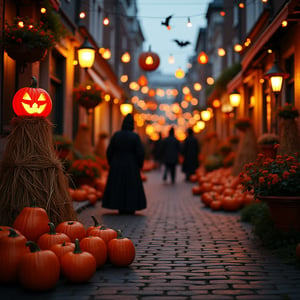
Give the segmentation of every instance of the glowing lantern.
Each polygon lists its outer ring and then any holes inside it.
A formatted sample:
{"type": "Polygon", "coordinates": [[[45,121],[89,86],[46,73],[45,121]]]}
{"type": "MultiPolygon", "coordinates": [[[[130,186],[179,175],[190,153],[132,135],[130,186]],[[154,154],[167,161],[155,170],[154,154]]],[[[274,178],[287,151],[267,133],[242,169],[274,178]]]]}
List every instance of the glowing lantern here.
{"type": "Polygon", "coordinates": [[[221,103],[219,99],[214,99],[212,103],[212,106],[215,108],[219,108],[221,105],[221,103]]]}
{"type": "Polygon", "coordinates": [[[95,48],[91,45],[87,39],[86,37],[85,40],[83,44],[78,48],[78,59],[79,63],[82,68],[88,68],[92,67],[93,64],[95,59],[95,48]]]}
{"type": "Polygon", "coordinates": [[[156,94],[154,89],[150,89],[148,92],[148,96],[150,97],[154,97],[156,94]]]}
{"type": "Polygon", "coordinates": [[[195,91],[200,91],[202,88],[201,84],[196,82],[195,84],[194,82],[194,86],[193,86],[195,91]]]}
{"type": "Polygon", "coordinates": [[[146,77],[147,76],[142,75],[138,78],[138,84],[143,87],[144,85],[145,87],[148,83],[148,81],[146,77]]]}
{"type": "Polygon", "coordinates": [[[111,58],[111,53],[110,49],[106,48],[108,49],[103,49],[101,52],[103,58],[107,60],[111,58]]]}
{"type": "Polygon", "coordinates": [[[241,97],[240,93],[238,93],[235,89],[233,92],[229,94],[229,96],[230,104],[234,107],[238,107],[240,105],[241,97]]]}
{"type": "Polygon", "coordinates": [[[15,113],[19,116],[34,116],[45,117],[49,115],[52,109],[52,103],[50,95],[42,88],[37,88],[37,81],[35,77],[32,77],[32,83],[30,87],[24,87],[17,91],[13,98],[13,109],[15,113]]]}
{"type": "Polygon", "coordinates": [[[175,77],[179,79],[183,78],[185,76],[185,72],[180,68],[178,68],[175,73],[175,77]]]}
{"type": "Polygon", "coordinates": [[[129,63],[131,59],[130,54],[127,52],[126,52],[122,55],[121,60],[123,63],[129,63]]]}
{"type": "Polygon", "coordinates": [[[122,115],[125,116],[128,114],[132,113],[133,109],[133,105],[132,104],[127,101],[129,100],[125,100],[120,106],[120,110],[122,115]]]}
{"type": "Polygon", "coordinates": [[[145,71],[152,71],[156,70],[159,66],[160,62],[160,58],[159,57],[156,53],[152,52],[151,51],[151,47],[149,47],[149,51],[141,53],[138,60],[139,64],[140,67],[145,71]]]}
{"type": "Polygon", "coordinates": [[[103,20],[103,25],[108,26],[110,22],[109,18],[106,16],[103,20]]]}
{"type": "Polygon", "coordinates": [[[206,53],[202,51],[203,52],[199,52],[201,53],[199,54],[197,59],[200,64],[207,64],[209,60],[209,59],[206,53]]]}
{"type": "Polygon", "coordinates": [[[218,54],[221,58],[222,57],[226,55],[226,52],[224,48],[219,48],[218,50],[218,54]]]}
{"type": "Polygon", "coordinates": [[[237,52],[241,52],[243,48],[242,45],[238,44],[237,43],[234,47],[234,51],[237,52]]]}
{"type": "Polygon", "coordinates": [[[201,111],[201,119],[204,121],[209,121],[211,117],[211,115],[210,111],[206,110],[202,110],[204,111],[201,111]]]}

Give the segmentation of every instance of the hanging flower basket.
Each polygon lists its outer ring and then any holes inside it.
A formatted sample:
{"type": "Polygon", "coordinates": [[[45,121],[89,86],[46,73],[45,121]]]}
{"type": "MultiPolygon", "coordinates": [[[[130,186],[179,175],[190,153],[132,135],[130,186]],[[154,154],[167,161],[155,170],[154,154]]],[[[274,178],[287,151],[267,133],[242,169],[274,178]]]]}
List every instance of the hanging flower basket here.
{"type": "Polygon", "coordinates": [[[243,117],[239,118],[235,121],[234,126],[239,130],[243,132],[247,130],[247,129],[251,127],[252,123],[250,119],[246,117],[243,117]]]}
{"type": "Polygon", "coordinates": [[[6,50],[8,56],[14,60],[21,63],[30,63],[43,60],[46,57],[47,53],[47,48],[38,47],[34,48],[30,48],[27,44],[23,44],[18,46],[11,44],[7,45],[5,50],[6,50]]]}
{"type": "Polygon", "coordinates": [[[46,56],[47,50],[53,47],[56,43],[53,32],[47,28],[43,22],[35,22],[28,18],[22,18],[18,17],[14,19],[12,24],[6,23],[4,32],[0,42],[1,42],[1,46],[5,49],[9,57],[21,63],[30,63],[41,60],[46,56]]]}
{"type": "Polygon", "coordinates": [[[84,86],[79,86],[76,88],[74,88],[74,95],[75,101],[77,101],[79,105],[83,107],[88,111],[95,108],[97,106],[103,101],[103,92],[99,87],[99,86],[94,83],[92,84],[88,84],[84,86]]]}

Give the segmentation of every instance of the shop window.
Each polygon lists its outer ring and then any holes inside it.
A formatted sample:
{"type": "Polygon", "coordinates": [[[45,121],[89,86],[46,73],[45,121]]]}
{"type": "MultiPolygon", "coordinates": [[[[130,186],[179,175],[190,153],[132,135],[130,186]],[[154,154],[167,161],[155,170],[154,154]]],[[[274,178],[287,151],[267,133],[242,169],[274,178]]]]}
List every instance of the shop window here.
{"type": "Polygon", "coordinates": [[[55,124],[54,129],[55,134],[63,134],[63,127],[64,105],[64,99],[65,77],[65,58],[57,51],[53,50],[52,52],[50,70],[50,92],[52,100],[53,106],[51,116],[51,121],[55,124]]]}

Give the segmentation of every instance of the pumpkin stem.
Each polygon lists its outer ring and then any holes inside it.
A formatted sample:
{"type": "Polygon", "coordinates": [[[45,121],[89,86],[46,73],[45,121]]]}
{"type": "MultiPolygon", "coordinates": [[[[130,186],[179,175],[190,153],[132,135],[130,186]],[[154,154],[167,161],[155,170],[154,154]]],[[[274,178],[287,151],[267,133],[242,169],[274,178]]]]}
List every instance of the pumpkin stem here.
{"type": "Polygon", "coordinates": [[[35,242],[31,241],[27,241],[26,244],[27,248],[28,246],[30,250],[30,252],[37,252],[41,251],[41,250],[37,244],[35,242]]]}
{"type": "Polygon", "coordinates": [[[119,239],[123,238],[122,233],[120,229],[116,229],[115,231],[117,232],[117,239],[119,239]]]}
{"type": "Polygon", "coordinates": [[[48,234],[55,235],[56,235],[55,225],[51,222],[48,223],[49,227],[49,231],[48,234]]]}
{"type": "Polygon", "coordinates": [[[94,222],[94,226],[96,227],[100,225],[98,221],[95,217],[95,216],[92,215],[91,218],[92,218],[94,222]]]}
{"type": "Polygon", "coordinates": [[[13,237],[11,238],[16,237],[17,237],[20,235],[12,228],[10,228],[8,229],[10,233],[9,233],[8,237],[13,237]]]}
{"type": "Polygon", "coordinates": [[[32,88],[37,88],[37,80],[33,75],[32,78],[32,82],[30,86],[32,88]]]}
{"type": "Polygon", "coordinates": [[[66,246],[66,241],[63,241],[62,245],[63,247],[66,246]]]}
{"type": "Polygon", "coordinates": [[[75,248],[73,252],[74,254],[78,254],[82,253],[82,250],[80,249],[79,240],[77,237],[75,240],[75,248]]]}

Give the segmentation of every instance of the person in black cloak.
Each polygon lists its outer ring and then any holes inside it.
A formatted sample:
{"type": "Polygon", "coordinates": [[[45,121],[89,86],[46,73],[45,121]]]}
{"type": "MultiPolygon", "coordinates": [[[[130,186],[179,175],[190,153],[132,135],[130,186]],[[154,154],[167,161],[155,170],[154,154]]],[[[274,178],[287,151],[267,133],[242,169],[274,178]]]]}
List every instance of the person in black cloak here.
{"type": "Polygon", "coordinates": [[[121,130],[117,131],[112,137],[107,149],[107,159],[110,167],[106,185],[102,201],[103,208],[118,209],[120,214],[133,214],[137,210],[141,210],[146,208],[146,198],[140,172],[144,161],[144,149],[142,143],[138,134],[134,132],[134,122],[132,114],[128,114],[123,121],[121,130]]]}
{"type": "Polygon", "coordinates": [[[185,173],[185,181],[189,181],[191,175],[194,174],[199,165],[198,155],[199,153],[199,146],[198,142],[193,133],[193,129],[189,128],[187,134],[188,132],[188,135],[184,141],[182,147],[182,153],[183,159],[182,168],[182,172],[185,173]]]}
{"type": "Polygon", "coordinates": [[[169,131],[169,136],[164,139],[162,143],[162,156],[165,167],[163,178],[164,181],[166,181],[168,176],[169,173],[170,175],[172,184],[174,184],[176,179],[176,165],[177,165],[179,161],[180,147],[180,142],[176,139],[174,130],[173,126],[169,131]]]}

